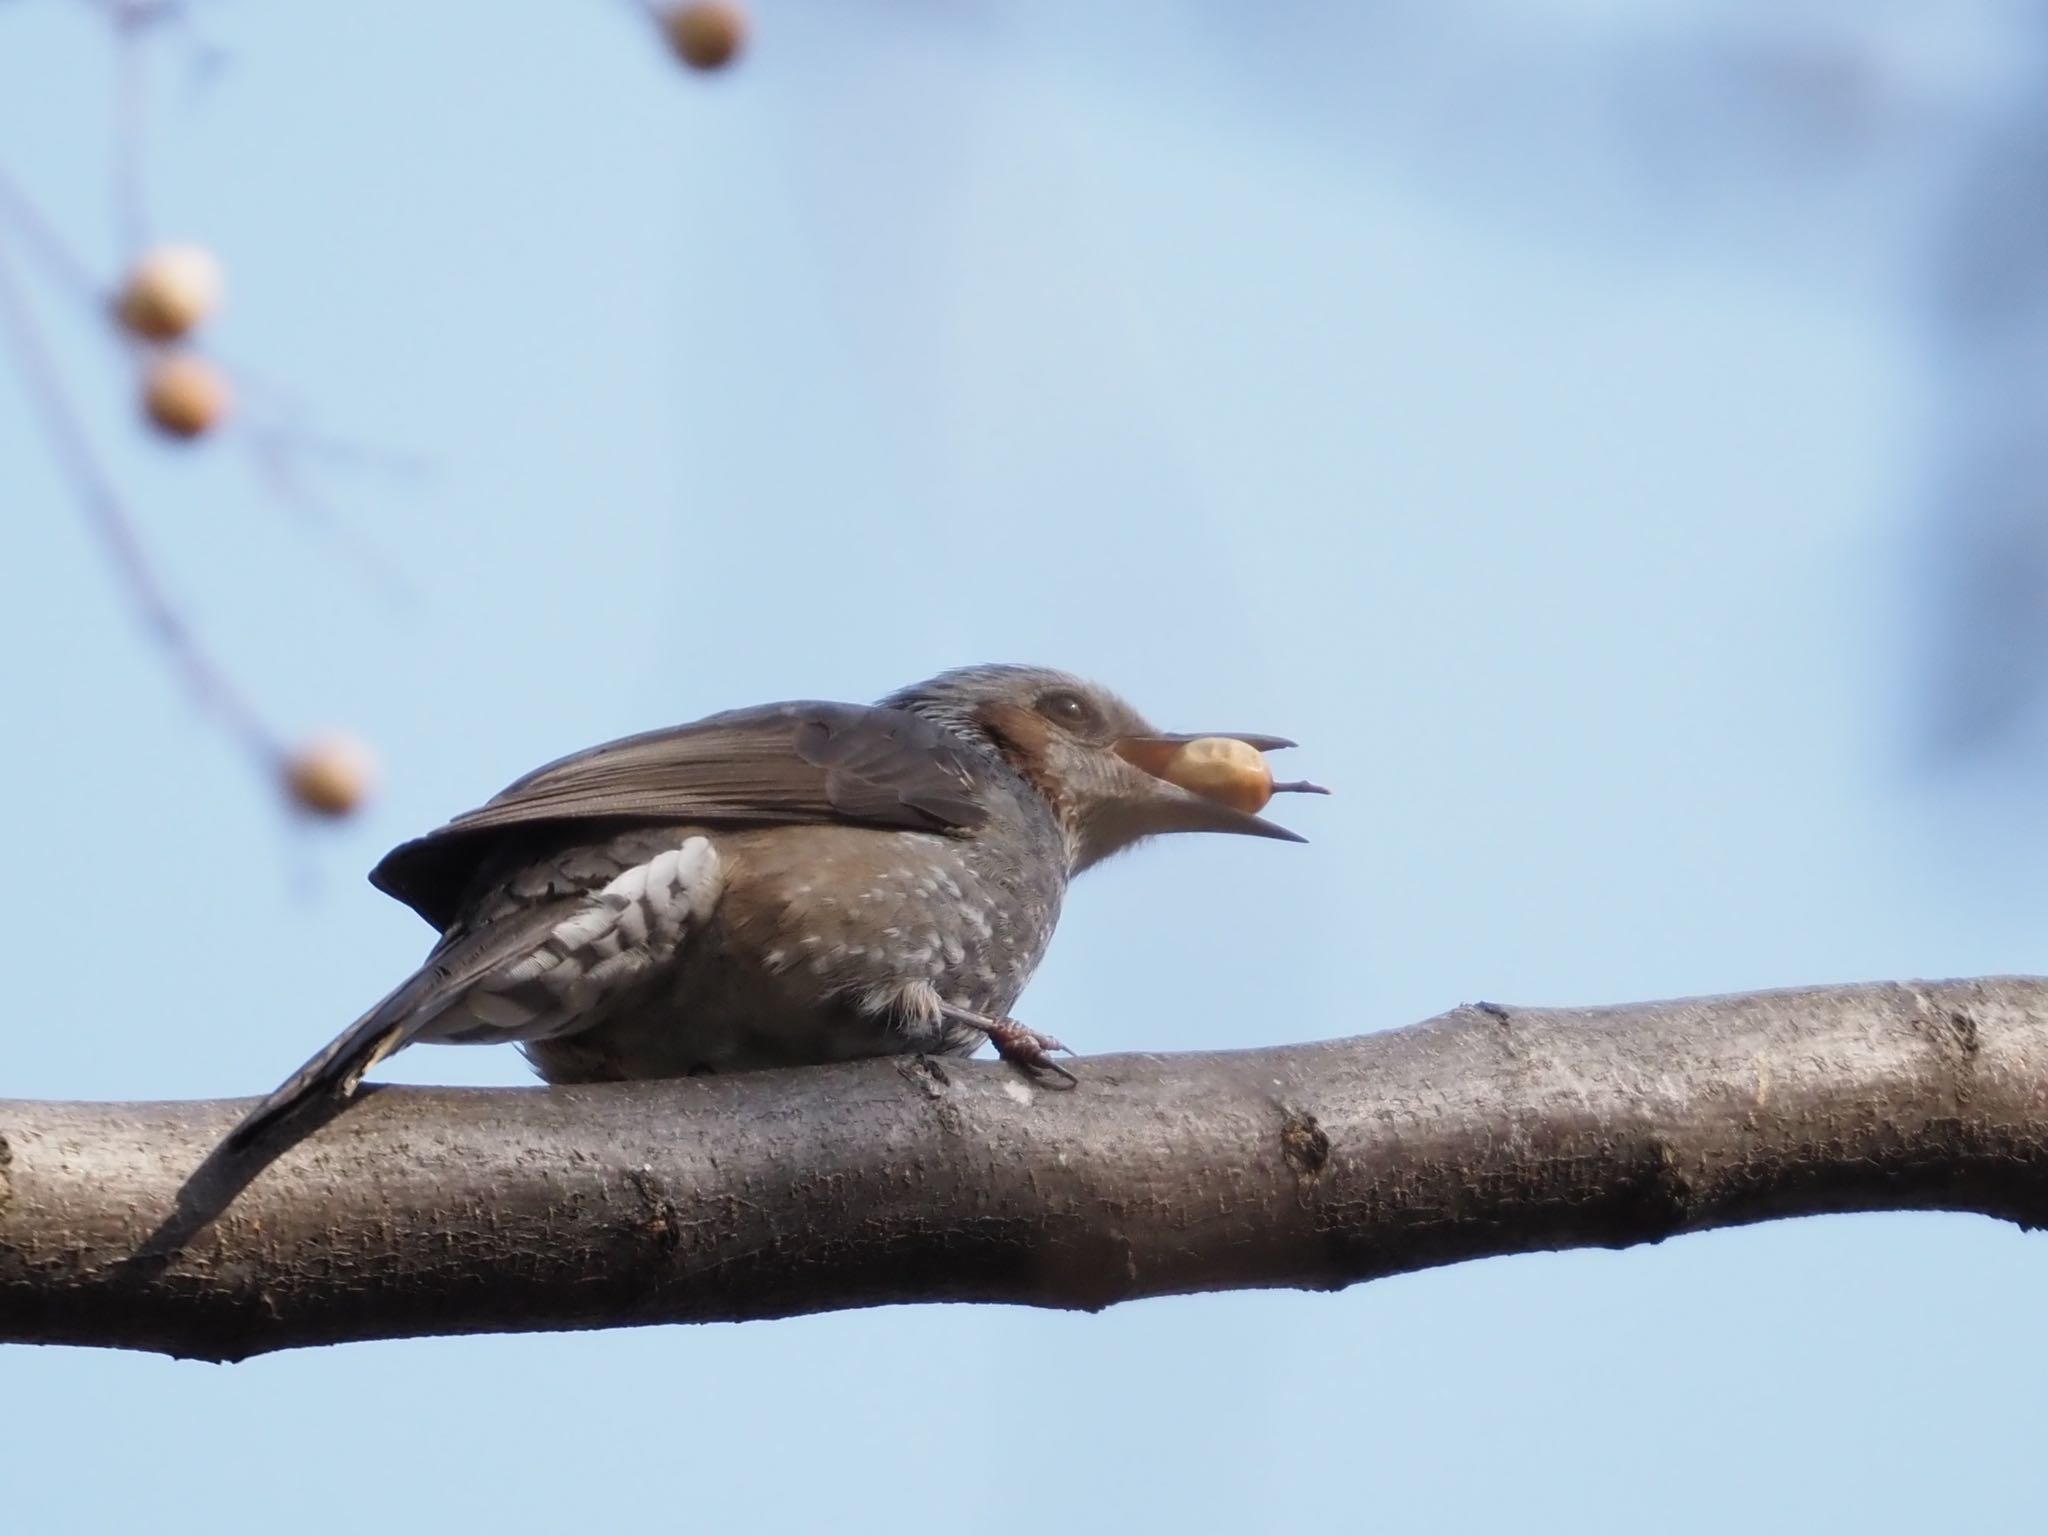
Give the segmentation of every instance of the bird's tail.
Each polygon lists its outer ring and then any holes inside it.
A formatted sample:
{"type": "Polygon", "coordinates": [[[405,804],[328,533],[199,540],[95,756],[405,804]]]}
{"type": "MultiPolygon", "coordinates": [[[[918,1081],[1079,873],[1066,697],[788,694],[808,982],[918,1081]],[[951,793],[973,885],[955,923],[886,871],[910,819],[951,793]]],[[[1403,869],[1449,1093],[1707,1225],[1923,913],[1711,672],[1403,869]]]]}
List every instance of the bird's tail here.
{"type": "Polygon", "coordinates": [[[377,1004],[311,1058],[245,1116],[228,1135],[225,1145],[231,1151],[244,1149],[264,1133],[323,1092],[344,1101],[354,1094],[364,1073],[414,1039],[435,1014],[415,1006],[420,978],[416,976],[377,1004]]]}

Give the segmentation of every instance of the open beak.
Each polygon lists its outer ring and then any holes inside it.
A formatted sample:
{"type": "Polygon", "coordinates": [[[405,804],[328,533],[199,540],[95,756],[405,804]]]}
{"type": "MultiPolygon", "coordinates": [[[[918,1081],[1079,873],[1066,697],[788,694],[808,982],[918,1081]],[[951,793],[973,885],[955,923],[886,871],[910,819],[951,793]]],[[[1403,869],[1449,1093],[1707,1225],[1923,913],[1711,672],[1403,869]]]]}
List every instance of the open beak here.
{"type": "MultiPolygon", "coordinates": [[[[1175,752],[1192,741],[1220,738],[1239,742],[1262,753],[1295,746],[1294,741],[1278,736],[1238,732],[1194,732],[1186,733],[1158,733],[1120,738],[1111,745],[1116,755],[1153,778],[1157,785],[1152,816],[1161,824],[1158,830],[1223,832],[1297,842],[1308,841],[1298,833],[1204,793],[1196,793],[1165,777],[1175,752]]],[[[1306,781],[1272,782],[1271,792],[1328,794],[1329,790],[1306,781]]]]}

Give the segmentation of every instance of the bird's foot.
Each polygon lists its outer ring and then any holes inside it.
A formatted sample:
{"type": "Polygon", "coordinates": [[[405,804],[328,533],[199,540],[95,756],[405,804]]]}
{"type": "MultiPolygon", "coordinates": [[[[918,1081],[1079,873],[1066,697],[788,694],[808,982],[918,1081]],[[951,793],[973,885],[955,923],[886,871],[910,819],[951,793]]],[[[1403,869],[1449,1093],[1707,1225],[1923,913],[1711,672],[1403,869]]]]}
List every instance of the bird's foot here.
{"type": "Polygon", "coordinates": [[[1001,1059],[1021,1067],[1054,1073],[1071,1084],[1079,1084],[1075,1074],[1053,1058],[1053,1052],[1075,1054],[1054,1036],[1032,1030],[1012,1019],[1004,1018],[990,1021],[982,1027],[1001,1059]]]}
{"type": "Polygon", "coordinates": [[[1052,1058],[1054,1052],[1074,1053],[1055,1037],[1031,1029],[1008,1017],[993,1017],[951,1004],[941,1006],[941,1017],[981,1032],[995,1048],[1000,1059],[1028,1070],[1050,1072],[1077,1086],[1079,1081],[1073,1073],[1052,1058]]]}
{"type": "Polygon", "coordinates": [[[984,1033],[1002,1060],[1029,1070],[1050,1072],[1073,1084],[1078,1084],[1077,1076],[1053,1058],[1055,1052],[1075,1054],[1055,1037],[1031,1029],[1010,1018],[995,1018],[959,1009],[948,1009],[952,1016],[984,1033]]]}

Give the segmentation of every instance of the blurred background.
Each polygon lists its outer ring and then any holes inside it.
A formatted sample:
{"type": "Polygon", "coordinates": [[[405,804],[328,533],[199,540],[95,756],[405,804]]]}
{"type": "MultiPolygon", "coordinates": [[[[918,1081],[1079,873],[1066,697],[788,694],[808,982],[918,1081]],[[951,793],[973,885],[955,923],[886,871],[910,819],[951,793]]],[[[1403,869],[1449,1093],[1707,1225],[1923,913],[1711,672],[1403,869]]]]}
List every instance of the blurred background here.
{"type": "MultiPolygon", "coordinates": [[[[0,1094],[119,1100],[264,1091],[418,960],[432,935],[361,880],[376,857],[549,757],[620,734],[774,697],[866,698],[967,660],[1042,660],[1105,679],[1166,726],[1282,731],[1337,798],[1285,807],[1310,847],[1191,840],[1146,850],[1084,880],[1021,1015],[1090,1051],[1249,1046],[1398,1026],[1472,999],[1579,1005],[1803,983],[2048,970],[2048,454],[2048,11],[2036,0],[1627,6],[1607,0],[1310,5],[756,1],[739,62],[692,73],[630,5],[161,7],[123,66],[109,4],[0,3],[0,168],[109,286],[142,240],[200,240],[225,267],[229,297],[198,343],[234,383],[235,415],[196,443],[165,443],[135,416],[135,360],[16,217],[0,217],[4,260],[167,593],[280,740],[338,727],[375,749],[382,787],[346,819],[295,816],[243,744],[196,713],[96,543],[32,387],[0,366],[0,666],[10,980],[0,1094]]],[[[0,1351],[0,1490],[18,1532],[423,1529],[1522,1531],[2036,1530],[2048,1483],[2048,1244],[1985,1219],[1926,1215],[1831,1219],[1411,1275],[1335,1295],[1249,1294],[1143,1302],[1090,1318],[994,1308],[904,1308],[760,1325],[356,1345],[222,1367],[54,1348],[0,1351]]],[[[514,1053],[419,1048],[384,1071],[414,1081],[528,1082],[514,1053]]]]}

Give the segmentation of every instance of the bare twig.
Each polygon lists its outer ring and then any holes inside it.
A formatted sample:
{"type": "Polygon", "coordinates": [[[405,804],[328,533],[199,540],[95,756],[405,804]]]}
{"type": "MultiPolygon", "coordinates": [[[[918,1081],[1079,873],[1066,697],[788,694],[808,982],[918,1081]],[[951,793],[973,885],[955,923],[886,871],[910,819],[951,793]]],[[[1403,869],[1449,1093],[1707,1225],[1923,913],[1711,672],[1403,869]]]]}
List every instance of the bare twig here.
{"type": "Polygon", "coordinates": [[[184,678],[195,700],[267,766],[275,766],[282,752],[262,718],[203,647],[163,589],[125,505],[102,468],[82,422],[65,389],[49,345],[11,265],[5,244],[0,242],[0,324],[5,326],[24,385],[44,419],[54,450],[95,533],[146,626],[169,661],[184,678]]]}
{"type": "Polygon", "coordinates": [[[126,0],[115,11],[114,39],[116,78],[114,95],[113,158],[114,225],[124,259],[133,259],[148,243],[150,234],[144,161],[149,117],[149,63],[145,33],[152,20],[152,5],[126,0]]]}
{"type": "Polygon", "coordinates": [[[23,245],[72,296],[88,308],[104,309],[106,295],[90,267],[61,235],[4,167],[0,167],[0,226],[10,226],[23,245]]]}
{"type": "Polygon", "coordinates": [[[239,435],[259,481],[277,503],[298,516],[303,526],[325,537],[347,557],[388,606],[395,609],[414,603],[418,593],[402,568],[373,543],[346,523],[333,506],[307,482],[301,470],[301,461],[309,451],[352,461],[367,461],[368,452],[347,444],[303,436],[293,429],[248,426],[239,435]]]}
{"type": "Polygon", "coordinates": [[[1585,1011],[1467,1007],[1413,1028],[1348,1040],[1243,1053],[1089,1058],[1078,1091],[1039,1092],[1006,1065],[915,1059],[673,1082],[503,1091],[378,1090],[264,1165],[237,1167],[212,1151],[247,1102],[122,1105],[0,1103],[0,1339],[141,1348],[223,1360],[308,1344],[426,1334],[765,1318],[897,1301],[997,1301],[1082,1309],[1157,1294],[1278,1286],[1323,1289],[1461,1259],[1573,1246],[1621,1246],[1767,1218],[1866,1210],[1958,1209],[2035,1225],[2048,1221],[2048,980],[1995,980],[1817,989],[1585,1011]]]}

